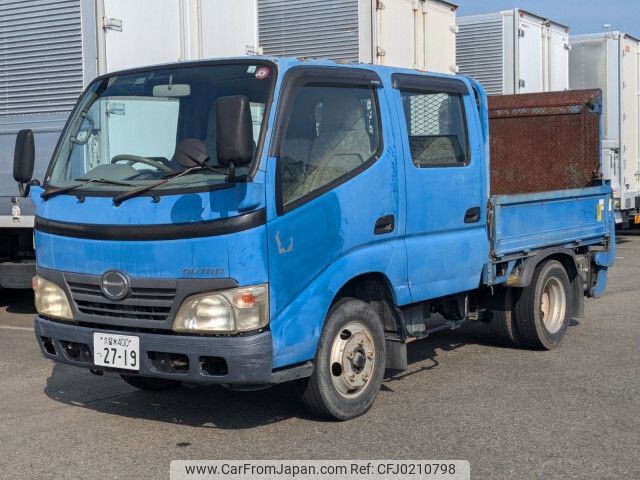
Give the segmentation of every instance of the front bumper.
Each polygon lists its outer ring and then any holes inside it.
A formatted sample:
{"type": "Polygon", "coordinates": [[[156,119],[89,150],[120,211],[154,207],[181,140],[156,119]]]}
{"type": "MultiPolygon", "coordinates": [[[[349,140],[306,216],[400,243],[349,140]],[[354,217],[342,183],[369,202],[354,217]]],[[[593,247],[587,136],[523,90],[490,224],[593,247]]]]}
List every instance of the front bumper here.
{"type": "MultiPolygon", "coordinates": [[[[111,330],[107,328],[96,328],[55,322],[37,316],[35,320],[35,334],[44,356],[58,362],[81,367],[108,371],[103,367],[97,367],[93,362],[93,333],[98,332],[137,336],[140,340],[140,376],[162,378],[184,381],[206,383],[249,385],[261,385],[271,383],[272,365],[272,339],[269,331],[248,336],[210,337],[174,335],[111,330]],[[188,358],[188,363],[186,367],[178,369],[171,368],[171,360],[177,356],[188,358]]],[[[137,374],[131,370],[110,370],[127,374],[137,374]]]]}

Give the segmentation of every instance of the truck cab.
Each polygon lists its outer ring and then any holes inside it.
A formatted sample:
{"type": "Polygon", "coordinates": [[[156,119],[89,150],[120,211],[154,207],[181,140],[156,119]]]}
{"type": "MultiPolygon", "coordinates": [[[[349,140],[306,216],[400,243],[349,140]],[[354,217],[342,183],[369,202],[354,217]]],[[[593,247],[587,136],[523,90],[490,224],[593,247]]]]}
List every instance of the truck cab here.
{"type": "Polygon", "coordinates": [[[118,372],[129,384],[146,389],[170,388],[183,381],[213,383],[248,389],[286,381],[301,381],[306,405],[318,416],[345,420],[364,413],[374,401],[386,368],[406,368],[406,341],[443,328],[455,328],[467,319],[496,319],[482,312],[516,307],[488,299],[493,287],[510,280],[524,292],[531,282],[541,290],[539,305],[523,300],[520,343],[541,348],[557,347],[584,294],[601,294],[613,256],[613,223],[608,208],[594,214],[611,196],[605,183],[573,194],[581,210],[570,242],[561,236],[498,259],[493,252],[489,181],[487,101],[481,86],[468,78],[329,61],[257,57],[166,65],[119,72],[95,79],[81,96],[64,130],[41,186],[31,179],[28,131],[18,138],[14,175],[36,206],[36,336],[45,357],[101,373],[118,372]],[[556,275],[548,286],[535,284],[552,257],[536,254],[553,246],[556,275]],[[426,319],[438,316],[440,323],[431,327],[426,319]]]}

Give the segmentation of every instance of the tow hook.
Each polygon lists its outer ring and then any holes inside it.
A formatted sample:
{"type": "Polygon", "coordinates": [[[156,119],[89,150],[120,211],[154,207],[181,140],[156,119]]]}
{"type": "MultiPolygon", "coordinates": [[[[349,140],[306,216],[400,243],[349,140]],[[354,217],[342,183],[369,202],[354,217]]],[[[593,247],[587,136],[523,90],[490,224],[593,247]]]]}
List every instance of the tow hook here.
{"type": "Polygon", "coordinates": [[[103,376],[104,374],[104,372],[102,370],[90,369],[90,372],[95,375],[99,376],[103,376]]]}

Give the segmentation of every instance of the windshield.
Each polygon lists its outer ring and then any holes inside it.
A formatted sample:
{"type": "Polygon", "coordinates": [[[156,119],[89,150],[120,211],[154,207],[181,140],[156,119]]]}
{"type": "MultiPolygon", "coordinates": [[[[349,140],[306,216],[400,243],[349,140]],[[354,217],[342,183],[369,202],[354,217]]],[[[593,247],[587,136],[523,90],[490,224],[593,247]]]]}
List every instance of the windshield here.
{"type": "MultiPolygon", "coordinates": [[[[61,188],[68,187],[92,179],[96,180],[77,188],[84,191],[125,191],[153,184],[185,169],[175,158],[176,147],[182,140],[197,139],[203,143],[209,156],[208,165],[215,168],[202,169],[158,186],[155,190],[202,189],[227,181],[227,167],[220,166],[216,159],[216,100],[221,97],[240,95],[248,97],[253,125],[253,147],[259,144],[265,110],[273,88],[275,73],[274,68],[268,64],[238,63],[164,69],[114,76],[94,82],[86,92],[68,125],[45,179],[47,186],[61,188]]],[[[235,177],[247,174],[249,166],[235,168],[235,177]]]]}

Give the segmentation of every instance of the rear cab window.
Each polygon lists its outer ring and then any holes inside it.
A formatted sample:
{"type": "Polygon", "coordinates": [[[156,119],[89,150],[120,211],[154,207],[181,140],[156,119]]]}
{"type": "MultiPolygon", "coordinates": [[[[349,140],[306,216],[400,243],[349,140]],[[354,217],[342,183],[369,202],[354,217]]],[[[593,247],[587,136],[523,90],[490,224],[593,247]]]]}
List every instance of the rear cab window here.
{"type": "Polygon", "coordinates": [[[406,124],[407,141],[413,164],[418,168],[466,166],[470,160],[463,96],[463,83],[458,80],[452,80],[422,76],[399,75],[394,77],[394,83],[400,90],[401,106],[406,124]]]}

